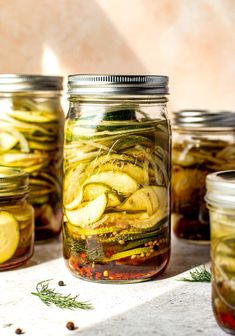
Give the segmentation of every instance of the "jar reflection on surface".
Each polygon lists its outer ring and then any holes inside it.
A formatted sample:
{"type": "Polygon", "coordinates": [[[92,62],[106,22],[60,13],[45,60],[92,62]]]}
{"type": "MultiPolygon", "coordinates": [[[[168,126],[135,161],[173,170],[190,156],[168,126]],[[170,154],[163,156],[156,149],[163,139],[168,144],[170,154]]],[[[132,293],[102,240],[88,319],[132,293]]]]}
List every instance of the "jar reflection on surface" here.
{"type": "Polygon", "coordinates": [[[231,334],[235,334],[235,171],[230,171],[228,172],[220,172],[208,175],[207,180],[207,189],[206,200],[210,216],[211,238],[211,251],[212,273],[212,306],[215,318],[218,324],[222,329],[231,334]]]}
{"type": "Polygon", "coordinates": [[[30,195],[30,201],[34,207],[35,211],[35,240],[44,240],[56,236],[60,233],[62,220],[62,201],[61,197],[62,187],[62,157],[63,135],[63,125],[64,115],[60,103],[60,95],[62,87],[62,78],[54,76],[20,75],[0,75],[0,165],[7,167],[18,167],[29,173],[31,190],[30,195]]]}
{"type": "MultiPolygon", "coordinates": [[[[86,89],[86,83],[83,88],[84,76],[70,76],[70,107],[65,126],[64,171],[64,215],[65,220],[63,228],[64,244],[64,256],[68,267],[73,274],[84,279],[102,282],[130,282],[143,281],[156,277],[166,268],[169,259],[170,249],[169,184],[170,133],[169,122],[166,115],[166,90],[167,81],[166,77],[156,78],[163,82],[162,93],[146,96],[142,93],[131,95],[129,89],[141,90],[149,88],[146,76],[109,76],[109,82],[103,83],[108,76],[96,76],[88,77],[90,93],[78,94],[76,90],[86,89]],[[114,92],[118,82],[123,94],[114,92]],[[93,94],[98,86],[101,90],[93,94]],[[107,87],[111,92],[105,94],[107,87]]],[[[158,92],[159,88],[154,82],[152,87],[158,92]]]]}
{"type": "Polygon", "coordinates": [[[0,271],[14,268],[23,264],[32,256],[34,244],[34,212],[33,208],[27,201],[29,191],[28,180],[28,175],[21,170],[14,168],[15,169],[10,168],[0,167],[0,242],[1,240],[0,249],[0,271]]]}
{"type": "Polygon", "coordinates": [[[231,112],[211,112],[202,110],[196,111],[187,110],[175,113],[175,118],[173,130],[172,169],[172,198],[173,230],[177,237],[192,242],[201,244],[209,242],[210,238],[209,216],[204,199],[206,190],[205,186],[205,182],[207,174],[217,171],[235,169],[235,113],[231,112]]]}

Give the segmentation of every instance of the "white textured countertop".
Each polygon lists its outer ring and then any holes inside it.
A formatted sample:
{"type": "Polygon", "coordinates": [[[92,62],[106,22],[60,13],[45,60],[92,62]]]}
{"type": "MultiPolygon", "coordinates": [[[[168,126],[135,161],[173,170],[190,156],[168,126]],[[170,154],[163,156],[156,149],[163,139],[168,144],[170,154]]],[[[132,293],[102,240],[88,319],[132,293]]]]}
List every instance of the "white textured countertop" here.
{"type": "Polygon", "coordinates": [[[164,274],[155,281],[133,284],[127,284],[119,285],[94,283],[80,280],[72,276],[66,268],[61,255],[61,244],[59,240],[36,246],[34,257],[24,268],[0,273],[0,336],[7,336],[14,335],[15,328],[20,328],[25,332],[25,336],[65,336],[84,335],[107,336],[126,335],[130,336],[147,335],[172,336],[193,336],[202,335],[215,336],[226,335],[218,327],[213,317],[210,300],[210,293],[211,289],[209,283],[192,283],[177,281],[188,274],[185,271],[196,265],[205,263],[209,261],[209,246],[199,246],[183,243],[172,237],[172,254],[170,263],[164,274]],[[47,307],[36,297],[30,294],[38,282],[47,279],[53,279],[52,284],[61,292],[74,295],[80,294],[80,300],[89,300],[95,308],[89,311],[77,310],[73,311],[60,309],[56,307],[47,307]],[[73,321],[78,329],[70,332],[65,326],[68,321],[73,321]],[[66,283],[66,287],[57,287],[58,280],[62,280],[66,283]]]}

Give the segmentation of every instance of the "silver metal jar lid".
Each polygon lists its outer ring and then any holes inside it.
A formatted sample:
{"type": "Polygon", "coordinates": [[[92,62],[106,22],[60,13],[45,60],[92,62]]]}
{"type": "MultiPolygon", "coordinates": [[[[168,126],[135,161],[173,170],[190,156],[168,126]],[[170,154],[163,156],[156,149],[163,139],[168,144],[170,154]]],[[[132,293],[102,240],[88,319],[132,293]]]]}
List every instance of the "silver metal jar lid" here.
{"type": "Polygon", "coordinates": [[[62,90],[63,86],[63,77],[57,76],[32,75],[22,74],[0,74],[0,92],[14,92],[37,91],[58,91],[62,90]]]}
{"type": "Polygon", "coordinates": [[[235,128],[235,112],[229,111],[220,111],[200,110],[182,110],[173,113],[173,121],[174,125],[184,127],[199,127],[197,128],[204,127],[231,127],[235,128]]]}
{"type": "Polygon", "coordinates": [[[70,75],[68,78],[68,94],[83,95],[83,96],[90,95],[156,95],[163,95],[168,94],[168,77],[159,75],[98,75],[70,75]]]}
{"type": "Polygon", "coordinates": [[[29,192],[29,178],[28,174],[21,169],[17,168],[11,168],[0,166],[0,197],[14,194],[17,195],[23,195],[29,192]]]}
{"type": "Polygon", "coordinates": [[[206,194],[205,199],[208,204],[214,205],[218,205],[225,208],[234,208],[235,210],[235,170],[231,170],[227,171],[221,171],[213,173],[207,175],[206,180],[206,186],[207,190],[206,194]]]}

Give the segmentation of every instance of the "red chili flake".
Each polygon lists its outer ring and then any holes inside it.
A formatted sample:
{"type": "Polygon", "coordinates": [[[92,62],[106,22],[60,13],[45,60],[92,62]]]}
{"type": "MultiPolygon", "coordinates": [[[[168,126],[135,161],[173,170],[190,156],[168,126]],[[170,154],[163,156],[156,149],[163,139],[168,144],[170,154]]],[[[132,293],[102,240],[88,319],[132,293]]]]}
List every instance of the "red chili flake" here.
{"type": "Polygon", "coordinates": [[[84,252],[80,254],[80,256],[82,259],[86,259],[86,252],[85,254],[84,252]]]}
{"type": "Polygon", "coordinates": [[[235,330],[235,319],[234,315],[230,313],[225,313],[227,314],[218,314],[218,318],[221,322],[221,324],[225,326],[229,329],[231,329],[235,330]]]}

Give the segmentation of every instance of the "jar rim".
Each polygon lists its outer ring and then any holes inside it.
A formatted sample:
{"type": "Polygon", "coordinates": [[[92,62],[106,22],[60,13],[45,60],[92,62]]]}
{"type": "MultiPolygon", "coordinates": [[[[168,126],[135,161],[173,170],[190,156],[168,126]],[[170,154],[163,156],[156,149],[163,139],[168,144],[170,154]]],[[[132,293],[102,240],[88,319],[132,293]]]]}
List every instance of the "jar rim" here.
{"type": "Polygon", "coordinates": [[[221,171],[212,173],[207,175],[206,180],[206,185],[207,191],[205,197],[206,202],[209,204],[214,205],[218,205],[227,208],[235,208],[235,170],[228,170],[226,171],[221,171]]]}
{"type": "Polygon", "coordinates": [[[149,96],[158,95],[164,95],[169,93],[168,88],[168,76],[162,75],[126,75],[104,74],[76,74],[68,76],[68,94],[73,95],[89,96],[92,95],[102,95],[109,96],[113,95],[118,96],[118,95],[131,96],[139,96],[145,95],[149,96]]]}
{"type": "Polygon", "coordinates": [[[0,74],[0,92],[14,92],[37,91],[61,91],[63,88],[63,77],[59,76],[36,75],[28,74],[0,74]]]}
{"type": "Polygon", "coordinates": [[[17,168],[12,168],[1,166],[0,167],[0,197],[5,196],[14,195],[24,195],[28,193],[29,191],[29,175],[21,169],[17,168]]]}
{"type": "Polygon", "coordinates": [[[178,127],[194,129],[202,129],[207,128],[205,129],[218,128],[234,128],[235,122],[235,112],[226,110],[215,110],[197,109],[186,109],[184,110],[180,110],[173,113],[173,122],[174,126],[178,127]]]}

